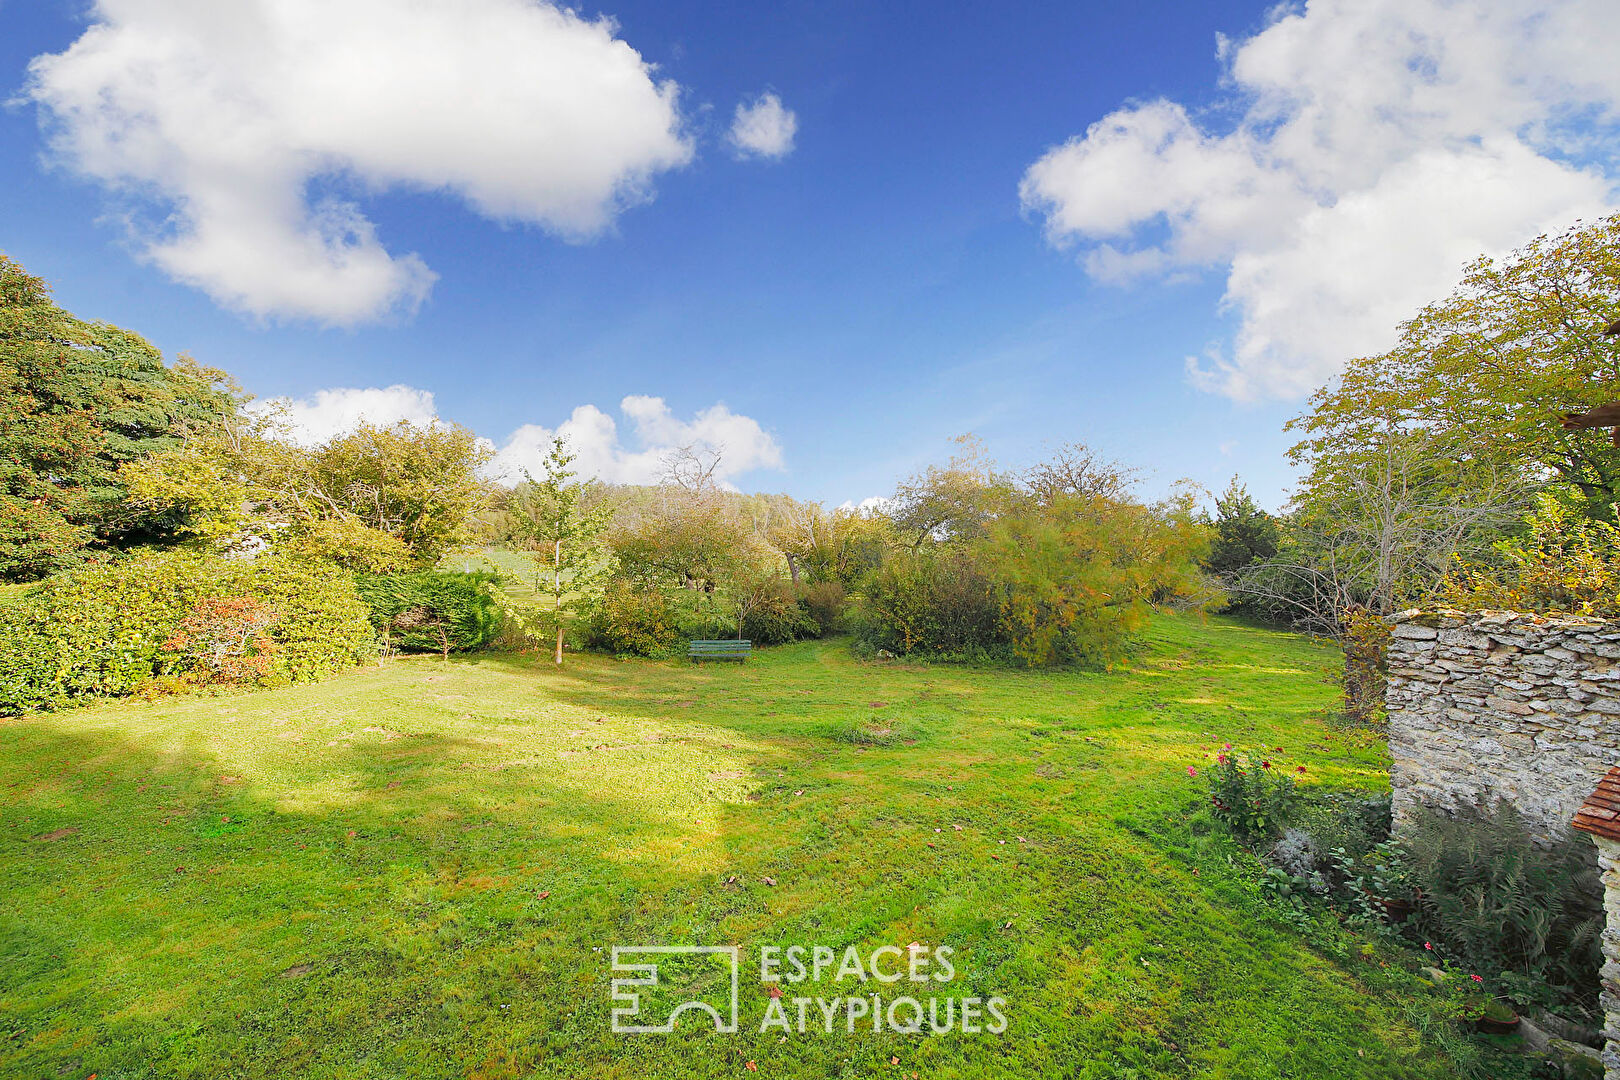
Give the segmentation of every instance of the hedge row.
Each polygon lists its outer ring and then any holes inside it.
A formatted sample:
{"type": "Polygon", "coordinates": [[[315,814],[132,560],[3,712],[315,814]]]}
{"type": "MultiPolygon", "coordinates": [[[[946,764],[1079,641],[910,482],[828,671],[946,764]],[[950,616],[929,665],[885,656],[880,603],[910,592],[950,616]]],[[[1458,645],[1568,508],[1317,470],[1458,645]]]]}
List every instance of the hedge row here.
{"type": "Polygon", "coordinates": [[[357,591],[369,609],[372,626],[387,647],[401,651],[442,652],[474,650],[486,646],[500,629],[501,614],[490,587],[499,577],[491,573],[425,571],[413,573],[384,575],[362,574],[355,576],[357,591]]]}
{"type": "Polygon", "coordinates": [[[145,553],[56,575],[0,605],[0,714],[56,706],[73,697],[130,695],[157,678],[186,674],[188,657],[165,646],[201,601],[249,597],[274,615],[265,632],[273,646],[266,651],[262,684],[273,685],[310,680],[374,654],[374,636],[350,574],[334,566],[268,554],[249,562],[179,550],[145,553]]]}

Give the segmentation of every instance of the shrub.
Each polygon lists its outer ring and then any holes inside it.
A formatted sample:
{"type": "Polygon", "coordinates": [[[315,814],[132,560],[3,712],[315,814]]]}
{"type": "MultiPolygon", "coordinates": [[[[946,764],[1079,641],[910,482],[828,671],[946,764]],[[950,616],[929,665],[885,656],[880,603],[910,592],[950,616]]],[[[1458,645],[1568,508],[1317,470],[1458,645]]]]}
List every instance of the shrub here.
{"type": "Polygon", "coordinates": [[[742,621],[743,636],[756,644],[767,645],[782,644],[819,635],[819,626],[800,603],[790,583],[783,578],[755,587],[749,598],[749,604],[742,621]]]}
{"type": "Polygon", "coordinates": [[[275,612],[250,595],[203,599],[182,618],[179,625],[164,643],[162,648],[182,659],[182,669],[199,682],[235,683],[255,682],[270,674],[276,646],[267,631],[276,618],[275,612]]]}
{"type": "Polygon", "coordinates": [[[1003,651],[998,632],[999,604],[992,581],[966,551],[947,549],[897,552],[875,573],[862,601],[857,636],[868,649],[887,650],[902,655],[915,653],[963,657],[1003,651]]]}
{"type": "Polygon", "coordinates": [[[337,567],[269,554],[248,562],[183,550],[138,554],[51,577],[11,603],[0,605],[0,712],[55,706],[71,698],[96,695],[115,696],[133,693],[156,677],[173,675],[193,662],[183,649],[166,649],[189,616],[208,609],[204,602],[229,597],[250,598],[275,617],[263,629],[274,644],[273,659],[256,682],[302,681],[350,665],[369,653],[373,639],[350,577],[337,567]]]}
{"type": "Polygon", "coordinates": [[[1590,840],[1576,833],[1548,847],[1538,846],[1515,807],[1500,801],[1491,807],[1464,808],[1451,815],[1440,810],[1418,815],[1400,839],[1419,898],[1415,929],[1463,962],[1488,975],[1538,982],[1592,1002],[1601,959],[1601,890],[1590,840]]]}
{"type": "Polygon", "coordinates": [[[1275,836],[1290,821],[1301,800],[1294,779],[1262,753],[1252,752],[1240,755],[1229,750],[1218,755],[1216,765],[1210,776],[1210,796],[1214,815],[1225,824],[1244,842],[1252,843],[1275,836]]]}
{"type": "Polygon", "coordinates": [[[242,565],[252,567],[252,593],[278,613],[270,632],[279,649],[272,677],[294,682],[310,681],[376,655],[376,637],[369,622],[367,606],[361,601],[353,575],[333,564],[269,554],[242,565]]]}
{"type": "Polygon", "coordinates": [[[1363,608],[1355,607],[1345,612],[1343,619],[1344,672],[1342,683],[1345,718],[1350,724],[1366,727],[1377,727],[1384,721],[1388,668],[1387,656],[1391,633],[1390,625],[1363,608]]]}
{"type": "Polygon", "coordinates": [[[447,656],[451,651],[469,651],[486,646],[501,629],[501,616],[491,588],[498,576],[483,572],[424,571],[410,574],[380,575],[363,574],[356,577],[357,592],[370,611],[370,620],[387,647],[404,651],[439,652],[447,656]]]}
{"type": "Polygon", "coordinates": [[[1523,535],[1509,537],[1495,543],[1493,560],[1457,564],[1446,578],[1444,596],[1447,603],[1467,611],[1491,608],[1538,612],[1560,612],[1607,617],[1620,616],[1620,526],[1591,518],[1551,491],[1538,494],[1534,511],[1525,517],[1523,535]]]}
{"type": "Polygon", "coordinates": [[[847,602],[847,593],[843,584],[837,581],[817,581],[803,587],[800,599],[802,605],[817,629],[816,636],[828,636],[842,629],[847,602]]]}
{"type": "Polygon", "coordinates": [[[591,643],[615,653],[648,656],[664,655],[678,644],[682,637],[677,611],[666,591],[621,579],[607,587],[602,606],[591,623],[591,643]]]}

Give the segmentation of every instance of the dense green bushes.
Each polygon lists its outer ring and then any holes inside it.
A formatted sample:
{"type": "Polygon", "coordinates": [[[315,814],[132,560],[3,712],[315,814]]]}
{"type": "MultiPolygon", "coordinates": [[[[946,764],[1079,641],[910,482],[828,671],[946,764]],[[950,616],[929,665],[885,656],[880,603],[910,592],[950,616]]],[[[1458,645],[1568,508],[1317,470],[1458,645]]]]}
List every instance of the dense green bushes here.
{"type": "Polygon", "coordinates": [[[501,629],[501,616],[490,586],[498,577],[491,573],[425,571],[405,574],[356,576],[356,589],[370,611],[370,621],[387,648],[404,651],[448,653],[478,649],[488,644],[501,629]]]}
{"type": "Polygon", "coordinates": [[[856,625],[857,638],[870,649],[881,649],[902,655],[916,653],[959,658],[979,656],[997,648],[1001,638],[997,630],[999,610],[994,583],[967,551],[948,549],[899,550],[876,572],[866,589],[856,625]]]}
{"type": "Polygon", "coordinates": [[[373,637],[350,576],[337,567],[267,554],[249,562],[176,549],[144,553],[55,575],[0,608],[0,712],[55,706],[76,696],[133,694],[159,677],[185,677],[208,682],[207,664],[189,647],[169,647],[186,617],[204,601],[235,597],[250,598],[272,615],[262,628],[275,649],[255,681],[271,684],[312,679],[354,663],[372,652],[373,637]]]}

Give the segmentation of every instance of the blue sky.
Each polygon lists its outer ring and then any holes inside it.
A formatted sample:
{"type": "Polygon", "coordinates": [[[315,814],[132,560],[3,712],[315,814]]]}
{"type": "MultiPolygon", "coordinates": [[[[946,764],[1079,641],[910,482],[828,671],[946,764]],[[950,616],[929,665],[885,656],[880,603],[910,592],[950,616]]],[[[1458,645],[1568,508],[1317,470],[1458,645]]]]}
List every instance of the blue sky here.
{"type": "MultiPolygon", "coordinates": [[[[973,431],[1007,464],[1035,461],[1045,444],[1079,439],[1149,470],[1154,494],[1183,476],[1218,490],[1234,472],[1274,506],[1290,481],[1283,423],[1351,350],[1384,347],[1396,321],[1448,288],[1463,260],[1613,207],[1612,116],[1620,85],[1597,47],[1616,16],[1602,3],[1494,4],[1465,18],[1443,2],[1316,4],[1285,17],[1259,3],[837,4],[731,5],[625,1],[580,13],[616,24],[573,50],[614,66],[613,37],[653,66],[631,106],[584,117],[583,141],[639,125],[645,201],[610,207],[596,226],[561,225],[555,208],[497,214],[466,192],[501,189],[545,208],[566,169],[539,139],[527,158],[436,187],[416,165],[345,164],[345,140],[368,136],[281,101],[291,119],[258,139],[307,139],[325,155],[287,188],[310,205],[335,197],[367,220],[396,267],[411,252],[437,276],[421,302],[334,320],[274,297],[275,258],[210,252],[190,283],[154,253],[154,233],[190,230],[183,207],[201,204],[199,150],[180,137],[154,166],[88,140],[50,145],[42,132],[117,132],[123,119],[70,111],[107,87],[193,126],[209,124],[209,94],[149,99],[138,69],[146,20],[191,41],[166,0],[0,1],[0,85],[16,98],[0,119],[0,248],[52,282],[64,307],[141,331],[168,354],[187,351],[265,397],[401,385],[432,393],[437,412],[503,445],[524,424],[551,430],[585,404],[615,418],[625,458],[696,431],[742,431],[740,486],[838,502],[878,495],[973,431]],[[770,91],[795,118],[797,131],[781,156],[745,155],[727,140],[735,109],[770,91]],[[62,65],[30,85],[29,60],[67,50],[94,24],[113,33],[101,64],[62,65]],[[663,398],[667,411],[650,410],[644,447],[619,402],[632,394],[663,398]],[[669,131],[646,131],[658,85],[672,97],[669,131]],[[1335,42],[1381,42],[1379,54],[1346,59],[1335,42]],[[705,428],[695,418],[722,402],[733,427],[705,428]],[[1581,146],[1554,128],[1576,122],[1581,146]]],[[[431,57],[367,18],[373,0],[346,0],[356,17],[330,33],[364,35],[383,64],[353,74],[373,90],[441,61],[487,143],[532,137],[487,100],[505,76],[476,71],[478,50],[431,57]]],[[[459,8],[476,40],[480,18],[517,18],[525,0],[478,0],[459,8]]],[[[386,154],[433,163],[445,144],[415,138],[409,119],[386,154]]],[[[256,183],[255,163],[288,160],[269,143],[242,151],[256,183]]],[[[295,20],[301,0],[250,0],[295,20]]],[[[218,228],[262,235],[234,208],[218,228]]],[[[280,61],[298,80],[304,54],[292,43],[280,61]]],[[[253,65],[236,60],[208,77],[230,80],[253,65]]],[[[219,131],[241,131],[240,114],[225,113],[219,131]]],[[[588,90],[560,93],[553,116],[588,90]]]]}

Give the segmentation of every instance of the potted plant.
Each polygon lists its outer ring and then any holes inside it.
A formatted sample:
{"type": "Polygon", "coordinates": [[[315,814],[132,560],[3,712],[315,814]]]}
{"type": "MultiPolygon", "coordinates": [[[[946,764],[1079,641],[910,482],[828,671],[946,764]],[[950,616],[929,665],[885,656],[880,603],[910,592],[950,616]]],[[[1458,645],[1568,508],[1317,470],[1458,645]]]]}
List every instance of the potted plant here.
{"type": "Polygon", "coordinates": [[[1507,1002],[1499,998],[1491,998],[1485,1004],[1482,1011],[1474,1020],[1475,1028],[1484,1033],[1502,1035],[1510,1034],[1518,1028],[1522,1019],[1507,1002]]]}
{"type": "Polygon", "coordinates": [[[1369,904],[1381,912],[1392,923],[1403,923],[1411,914],[1414,908],[1417,889],[1411,877],[1404,853],[1394,841],[1386,841],[1376,847],[1365,856],[1365,872],[1358,876],[1358,883],[1369,904]]]}

